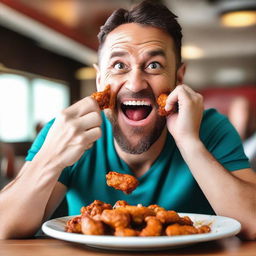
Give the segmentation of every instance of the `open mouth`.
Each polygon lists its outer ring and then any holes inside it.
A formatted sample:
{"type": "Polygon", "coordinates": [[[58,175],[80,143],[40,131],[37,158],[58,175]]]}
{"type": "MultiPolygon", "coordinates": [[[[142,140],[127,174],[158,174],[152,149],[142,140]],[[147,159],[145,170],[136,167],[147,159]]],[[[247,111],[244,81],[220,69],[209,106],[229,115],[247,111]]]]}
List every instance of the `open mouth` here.
{"type": "Polygon", "coordinates": [[[133,121],[140,121],[147,118],[150,113],[151,113],[152,109],[152,107],[150,103],[143,100],[128,100],[130,101],[125,101],[121,104],[121,108],[123,112],[127,118],[133,121]]]}

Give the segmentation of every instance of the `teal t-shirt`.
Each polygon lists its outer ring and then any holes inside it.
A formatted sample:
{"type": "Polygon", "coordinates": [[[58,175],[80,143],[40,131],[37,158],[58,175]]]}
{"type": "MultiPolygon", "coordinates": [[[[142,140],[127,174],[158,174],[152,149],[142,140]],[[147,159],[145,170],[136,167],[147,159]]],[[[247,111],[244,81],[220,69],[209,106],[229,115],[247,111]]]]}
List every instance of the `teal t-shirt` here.
{"type": "MultiPolygon", "coordinates": [[[[93,147],[85,152],[81,158],[73,165],[64,169],[58,181],[67,186],[67,199],[69,215],[79,214],[81,207],[89,204],[96,199],[113,205],[118,200],[124,200],[133,205],[140,203],[145,206],[152,204],[157,204],[167,209],[171,209],[180,212],[214,214],[214,212],[194,178],[182,157],[171,135],[169,133],[162,151],[151,167],[145,174],[138,178],[139,182],[139,186],[131,194],[127,195],[111,187],[107,186],[105,175],[110,171],[116,171],[122,173],[133,174],[128,166],[118,155],[115,149],[114,144],[111,124],[102,112],[103,121],[102,126],[102,137],[96,141],[93,147]]],[[[250,167],[247,158],[244,153],[240,137],[227,118],[213,109],[205,110],[200,130],[200,137],[206,147],[213,155],[227,170],[232,171],[250,167]]],[[[42,145],[44,141],[49,129],[54,121],[54,119],[43,128],[30,149],[26,160],[31,161],[42,145]]]]}

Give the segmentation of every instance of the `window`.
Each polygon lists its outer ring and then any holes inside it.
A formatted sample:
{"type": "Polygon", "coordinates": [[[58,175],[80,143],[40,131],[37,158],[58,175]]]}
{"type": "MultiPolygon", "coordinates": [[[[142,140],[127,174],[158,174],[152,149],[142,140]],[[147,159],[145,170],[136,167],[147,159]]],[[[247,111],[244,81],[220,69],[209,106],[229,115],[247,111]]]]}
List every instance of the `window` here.
{"type": "Polygon", "coordinates": [[[0,141],[10,142],[33,141],[35,134],[35,128],[38,123],[46,123],[57,115],[59,111],[65,108],[69,105],[69,87],[63,83],[55,82],[45,79],[30,77],[14,74],[0,74],[0,141]]]}
{"type": "Polygon", "coordinates": [[[34,79],[32,83],[33,87],[34,112],[34,118],[35,122],[40,122],[47,123],[50,119],[54,118],[59,111],[65,108],[69,105],[69,92],[68,87],[61,84],[46,80],[42,79],[34,79]]]}

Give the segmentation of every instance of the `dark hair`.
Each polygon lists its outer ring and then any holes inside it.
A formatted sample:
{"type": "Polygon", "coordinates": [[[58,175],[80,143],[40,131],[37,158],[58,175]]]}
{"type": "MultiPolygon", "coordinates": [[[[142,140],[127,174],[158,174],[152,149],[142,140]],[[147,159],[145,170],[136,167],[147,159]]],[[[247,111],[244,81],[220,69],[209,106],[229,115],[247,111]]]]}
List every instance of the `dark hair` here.
{"type": "Polygon", "coordinates": [[[178,17],[173,13],[165,6],[162,4],[146,0],[142,2],[129,11],[122,8],[115,11],[112,14],[107,20],[103,26],[101,26],[100,31],[98,35],[99,45],[99,52],[103,45],[108,34],[113,30],[119,26],[123,24],[130,23],[135,23],[152,26],[163,30],[169,34],[172,38],[174,42],[176,54],[177,61],[177,65],[180,65],[181,61],[181,44],[182,36],[181,27],[176,19],[178,17]]]}

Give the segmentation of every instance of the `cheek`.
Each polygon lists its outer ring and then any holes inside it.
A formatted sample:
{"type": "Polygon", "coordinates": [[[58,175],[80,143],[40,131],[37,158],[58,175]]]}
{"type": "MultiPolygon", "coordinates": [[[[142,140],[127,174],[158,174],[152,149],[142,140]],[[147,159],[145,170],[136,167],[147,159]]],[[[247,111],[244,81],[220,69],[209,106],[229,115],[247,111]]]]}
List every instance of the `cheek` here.
{"type": "Polygon", "coordinates": [[[164,92],[171,91],[175,88],[176,84],[176,79],[175,75],[165,74],[167,75],[162,75],[158,77],[157,76],[152,79],[152,88],[155,95],[158,95],[164,92]]]}
{"type": "Polygon", "coordinates": [[[111,91],[115,94],[117,94],[119,90],[120,90],[122,86],[125,82],[125,79],[120,77],[115,76],[107,73],[104,78],[101,82],[101,87],[105,88],[105,86],[109,84],[111,87],[111,91]]]}

